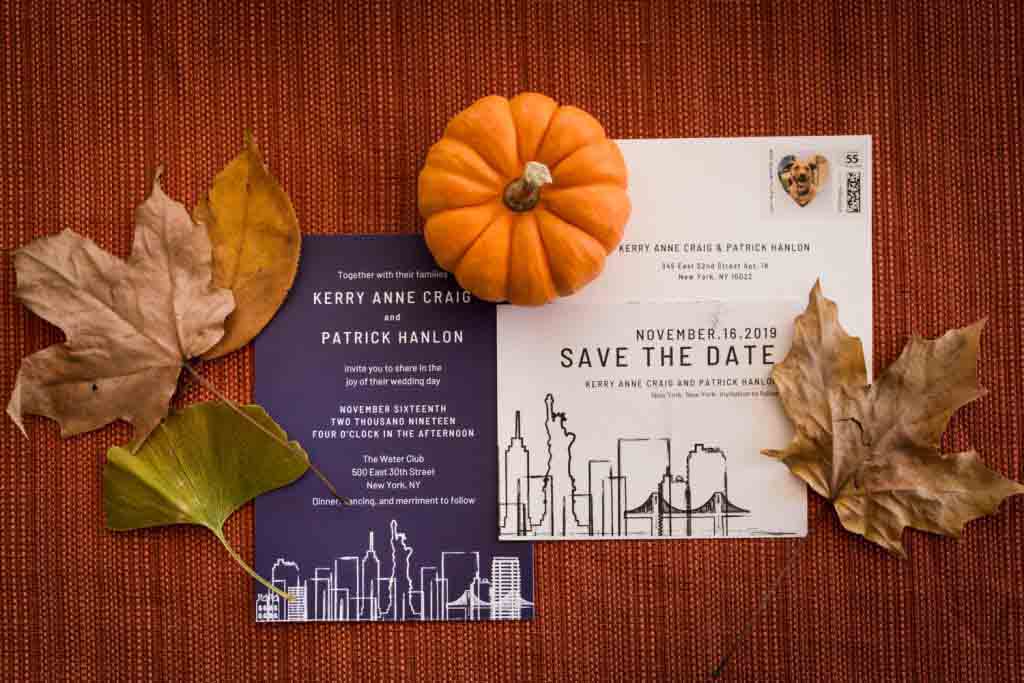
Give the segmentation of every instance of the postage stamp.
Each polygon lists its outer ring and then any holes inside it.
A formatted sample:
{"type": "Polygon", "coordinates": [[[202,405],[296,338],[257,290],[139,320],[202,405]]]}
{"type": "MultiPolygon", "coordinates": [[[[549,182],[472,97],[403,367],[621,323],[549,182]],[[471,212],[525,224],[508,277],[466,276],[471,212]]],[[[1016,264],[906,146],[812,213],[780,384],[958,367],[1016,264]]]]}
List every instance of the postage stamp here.
{"type": "Polygon", "coordinates": [[[767,213],[773,217],[789,220],[796,219],[820,219],[850,215],[858,216],[867,210],[864,191],[870,169],[867,149],[813,148],[805,146],[773,147],[768,149],[767,213]]]}

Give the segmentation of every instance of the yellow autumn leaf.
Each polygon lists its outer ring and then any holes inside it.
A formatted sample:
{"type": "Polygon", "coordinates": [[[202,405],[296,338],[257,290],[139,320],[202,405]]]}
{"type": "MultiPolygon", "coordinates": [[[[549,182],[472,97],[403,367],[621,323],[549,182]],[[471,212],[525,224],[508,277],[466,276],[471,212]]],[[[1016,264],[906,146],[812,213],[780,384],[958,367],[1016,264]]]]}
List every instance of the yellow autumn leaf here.
{"type": "Polygon", "coordinates": [[[297,273],[301,243],[298,221],[289,197],[264,164],[251,132],[245,133],[245,148],[217,174],[208,193],[201,198],[193,212],[195,222],[206,224],[213,247],[214,272],[213,279],[215,286],[231,289],[235,297],[236,308],[226,321],[226,333],[219,343],[202,356],[207,359],[219,357],[241,348],[257,335],[272,318],[285,299],[297,273]]]}

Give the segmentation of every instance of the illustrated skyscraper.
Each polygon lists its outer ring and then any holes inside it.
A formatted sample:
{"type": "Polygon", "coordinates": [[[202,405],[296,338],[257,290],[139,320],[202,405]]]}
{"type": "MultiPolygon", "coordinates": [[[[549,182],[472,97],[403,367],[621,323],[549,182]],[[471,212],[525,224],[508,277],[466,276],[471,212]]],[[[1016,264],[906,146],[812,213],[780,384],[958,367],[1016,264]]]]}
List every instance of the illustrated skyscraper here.
{"type": "Polygon", "coordinates": [[[280,602],[278,613],[278,618],[284,620],[305,620],[306,616],[305,597],[305,585],[300,583],[300,574],[298,565],[279,557],[271,568],[271,584],[280,590],[293,596],[293,600],[285,601],[276,596],[280,602]]]}
{"type": "Polygon", "coordinates": [[[314,576],[309,579],[307,585],[311,584],[308,594],[309,617],[316,620],[327,620],[333,618],[333,608],[331,604],[332,592],[334,576],[330,568],[318,567],[314,571],[314,576]]]}
{"type": "Polygon", "coordinates": [[[344,556],[336,559],[334,568],[332,588],[332,619],[348,619],[353,618],[357,615],[361,602],[361,588],[360,559],[356,556],[344,556]]]}
{"type": "Polygon", "coordinates": [[[503,454],[499,469],[499,491],[501,498],[499,513],[500,525],[503,533],[514,534],[524,533],[529,526],[529,485],[530,453],[524,442],[521,431],[521,412],[515,411],[515,431],[503,454]]]}
{"type": "Polygon", "coordinates": [[[378,590],[380,575],[380,562],[375,550],[374,541],[374,532],[370,530],[368,547],[363,557],[361,565],[361,589],[358,602],[357,613],[359,619],[377,620],[379,616],[377,609],[379,605],[378,590]]]}
{"type": "Polygon", "coordinates": [[[499,620],[520,619],[525,602],[521,594],[521,586],[520,567],[518,558],[512,557],[493,557],[491,565],[491,620],[499,620]]]}
{"type": "Polygon", "coordinates": [[[748,515],[750,511],[733,504],[728,497],[728,477],[725,452],[721,448],[709,447],[697,442],[687,455],[685,483],[685,490],[687,514],[687,535],[692,535],[695,521],[711,520],[711,533],[716,536],[729,534],[729,518],[748,515]]]}

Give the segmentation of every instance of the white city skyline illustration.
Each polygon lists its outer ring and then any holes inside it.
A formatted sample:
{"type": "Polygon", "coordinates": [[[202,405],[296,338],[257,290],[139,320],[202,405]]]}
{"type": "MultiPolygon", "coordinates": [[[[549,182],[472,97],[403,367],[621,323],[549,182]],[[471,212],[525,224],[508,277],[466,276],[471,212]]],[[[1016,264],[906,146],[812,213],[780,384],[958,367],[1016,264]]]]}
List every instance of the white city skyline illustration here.
{"type": "Polygon", "coordinates": [[[311,576],[303,578],[299,564],[286,558],[278,558],[270,570],[270,584],[293,597],[288,601],[270,590],[260,590],[256,596],[256,619],[260,622],[458,620],[515,620],[531,617],[534,605],[523,596],[523,582],[519,558],[514,556],[492,556],[488,575],[482,571],[479,551],[441,551],[438,565],[413,566],[413,550],[404,531],[400,531],[397,520],[391,519],[390,536],[383,561],[377,554],[374,530],[368,530],[368,545],[361,555],[338,556],[329,567],[315,567],[311,576]],[[385,563],[390,568],[382,574],[385,563]]]}

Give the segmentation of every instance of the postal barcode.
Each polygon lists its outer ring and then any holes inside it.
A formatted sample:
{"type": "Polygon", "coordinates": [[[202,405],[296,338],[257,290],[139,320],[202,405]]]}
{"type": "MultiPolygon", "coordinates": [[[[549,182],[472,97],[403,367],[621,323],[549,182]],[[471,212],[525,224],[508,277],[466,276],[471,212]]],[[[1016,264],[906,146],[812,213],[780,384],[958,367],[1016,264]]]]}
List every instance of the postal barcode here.
{"type": "Polygon", "coordinates": [[[846,173],[845,200],[845,212],[850,213],[861,213],[861,172],[857,171],[850,171],[846,173]]]}

